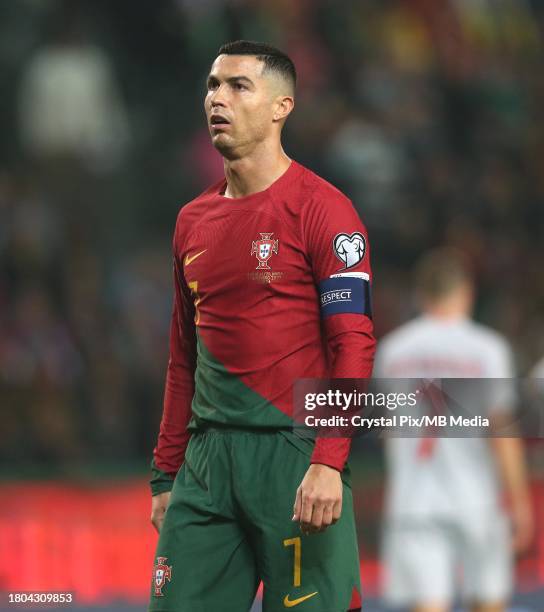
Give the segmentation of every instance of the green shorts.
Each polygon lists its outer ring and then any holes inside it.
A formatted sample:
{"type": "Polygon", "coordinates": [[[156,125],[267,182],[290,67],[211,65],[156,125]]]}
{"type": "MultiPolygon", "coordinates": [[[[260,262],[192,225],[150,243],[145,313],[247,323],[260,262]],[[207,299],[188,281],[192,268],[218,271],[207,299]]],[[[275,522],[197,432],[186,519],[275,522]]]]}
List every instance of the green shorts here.
{"type": "Polygon", "coordinates": [[[343,612],[360,609],[359,560],[350,486],[344,482],[342,515],[339,521],[322,533],[305,536],[292,520],[295,493],[309,466],[311,443],[305,441],[295,442],[290,432],[267,432],[214,429],[192,435],[185,460],[175,480],[168,509],[160,535],[154,565],[150,611],[191,612],[245,612],[250,611],[260,580],[264,583],[263,612],[273,612],[296,608],[302,612],[343,612]]]}

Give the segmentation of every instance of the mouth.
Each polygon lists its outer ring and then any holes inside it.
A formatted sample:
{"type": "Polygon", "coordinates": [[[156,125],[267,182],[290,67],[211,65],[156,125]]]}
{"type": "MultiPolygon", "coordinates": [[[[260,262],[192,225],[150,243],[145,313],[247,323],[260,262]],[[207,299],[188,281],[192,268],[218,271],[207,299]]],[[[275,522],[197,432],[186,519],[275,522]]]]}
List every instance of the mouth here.
{"type": "Polygon", "coordinates": [[[210,117],[209,123],[213,129],[223,129],[230,125],[230,121],[222,115],[214,113],[210,117]]]}

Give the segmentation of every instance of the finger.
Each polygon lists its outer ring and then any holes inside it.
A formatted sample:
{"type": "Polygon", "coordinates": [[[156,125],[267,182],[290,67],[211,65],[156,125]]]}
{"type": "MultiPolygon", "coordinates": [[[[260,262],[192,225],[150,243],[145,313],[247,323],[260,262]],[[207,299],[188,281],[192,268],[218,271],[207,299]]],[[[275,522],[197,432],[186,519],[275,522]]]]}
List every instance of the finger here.
{"type": "Polygon", "coordinates": [[[160,533],[165,516],[166,512],[166,508],[160,508],[155,510],[154,510],[151,517],[151,521],[156,530],[160,533]]]}
{"type": "Polygon", "coordinates": [[[322,526],[323,529],[329,526],[333,523],[333,506],[332,504],[328,504],[324,509],[323,511],[322,526]]]}
{"type": "Polygon", "coordinates": [[[302,494],[302,503],[301,507],[300,520],[301,524],[307,528],[310,526],[312,518],[313,506],[313,499],[306,495],[302,494]]]}
{"type": "MultiPolygon", "coordinates": [[[[328,504],[323,507],[323,513],[321,525],[319,528],[314,531],[314,533],[321,533],[325,531],[329,526],[335,522],[333,518],[333,504],[328,504]]],[[[312,518],[312,524],[314,521],[312,518]]]]}
{"type": "Polygon", "coordinates": [[[339,520],[341,516],[342,506],[342,499],[340,499],[334,503],[332,511],[332,522],[335,523],[339,520]]]}
{"type": "Polygon", "coordinates": [[[302,498],[300,488],[301,487],[297,488],[297,489],[294,507],[294,513],[292,519],[292,521],[298,521],[300,518],[302,502],[302,498]]]}
{"type": "Polygon", "coordinates": [[[324,506],[318,503],[314,503],[312,516],[311,521],[311,526],[314,532],[320,529],[322,525],[323,519],[324,506]]]}

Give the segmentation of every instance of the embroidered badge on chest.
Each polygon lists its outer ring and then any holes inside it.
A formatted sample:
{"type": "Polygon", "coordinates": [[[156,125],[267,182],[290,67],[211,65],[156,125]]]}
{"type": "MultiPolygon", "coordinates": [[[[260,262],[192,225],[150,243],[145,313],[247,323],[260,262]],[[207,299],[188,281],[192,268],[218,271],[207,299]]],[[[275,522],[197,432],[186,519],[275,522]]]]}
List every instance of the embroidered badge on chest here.
{"type": "Polygon", "coordinates": [[[279,239],[272,239],[274,232],[260,232],[261,239],[252,242],[250,254],[255,256],[258,261],[255,272],[248,273],[248,279],[266,284],[280,280],[283,276],[283,272],[273,272],[269,263],[273,254],[277,255],[279,251],[279,239]]]}
{"type": "Polygon", "coordinates": [[[278,239],[272,240],[273,232],[270,233],[260,233],[261,239],[252,242],[251,255],[255,255],[259,263],[256,269],[258,270],[267,269],[271,269],[268,263],[273,254],[278,254],[279,243],[278,239]]]}

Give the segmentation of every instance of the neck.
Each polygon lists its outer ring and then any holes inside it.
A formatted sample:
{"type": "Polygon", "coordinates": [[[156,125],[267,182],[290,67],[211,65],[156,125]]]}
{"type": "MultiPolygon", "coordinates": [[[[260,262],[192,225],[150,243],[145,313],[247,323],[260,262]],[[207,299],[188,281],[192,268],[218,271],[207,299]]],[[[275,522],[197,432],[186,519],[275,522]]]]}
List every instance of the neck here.
{"type": "Polygon", "coordinates": [[[459,304],[450,302],[441,302],[443,303],[427,304],[424,309],[425,314],[431,317],[450,321],[459,320],[467,318],[469,314],[465,308],[459,306],[459,304]]]}
{"type": "Polygon", "coordinates": [[[288,168],[291,162],[290,158],[286,155],[279,142],[273,148],[263,143],[249,154],[235,159],[224,158],[224,168],[227,185],[224,196],[230,198],[237,198],[247,196],[265,190],[281,176],[288,168]]]}

